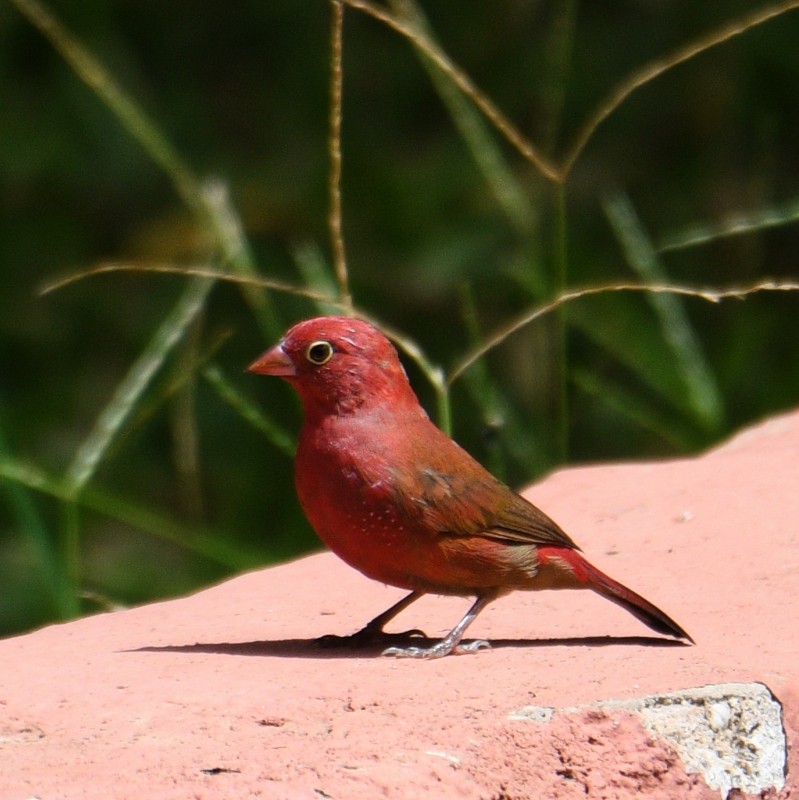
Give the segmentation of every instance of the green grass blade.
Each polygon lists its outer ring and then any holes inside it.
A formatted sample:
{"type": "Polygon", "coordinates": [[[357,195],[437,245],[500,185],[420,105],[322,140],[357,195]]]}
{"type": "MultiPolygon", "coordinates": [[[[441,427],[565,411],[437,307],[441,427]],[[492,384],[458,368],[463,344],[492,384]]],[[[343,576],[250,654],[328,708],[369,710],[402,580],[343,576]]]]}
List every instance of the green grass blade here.
{"type": "Polygon", "coordinates": [[[214,389],[223,401],[233,408],[240,416],[254,428],[266,436],[269,441],[291,458],[294,458],[295,446],[294,439],[278,425],[263,415],[257,406],[239,392],[233,385],[218,366],[211,364],[203,370],[203,376],[214,389]]]}
{"type": "Polygon", "coordinates": [[[691,452],[704,442],[698,441],[694,431],[681,420],[654,407],[652,403],[632,392],[626,387],[606,379],[588,370],[580,369],[573,369],[570,374],[570,379],[576,388],[595,398],[596,402],[601,403],[619,413],[639,427],[656,435],[678,453],[691,452]]]}
{"type": "MultiPolygon", "coordinates": [[[[237,274],[247,277],[257,277],[255,262],[238,216],[230,202],[227,187],[223,181],[214,178],[204,182],[197,177],[160,128],[137,101],[115,79],[105,67],[56,17],[45,5],[35,0],[12,0],[15,6],[44,36],[78,76],[116,117],[120,124],[169,178],[177,194],[191,211],[204,231],[208,231],[225,264],[237,274]]],[[[268,338],[276,338],[282,328],[264,292],[243,284],[242,292],[268,338]]]]}
{"type": "MultiPolygon", "coordinates": [[[[652,293],[645,296],[658,318],[661,333],[674,358],[674,366],[681,377],[685,387],[689,404],[698,422],[707,430],[718,430],[723,416],[722,402],[718,387],[685,311],[682,300],[674,295],[652,293]]],[[[652,242],[644,230],[633,206],[625,195],[617,194],[605,199],[604,210],[631,266],[646,283],[668,283],[668,277],[658,258],[652,242]]]]}
{"type": "MultiPolygon", "coordinates": [[[[306,287],[319,295],[333,298],[337,297],[338,287],[330,269],[320,249],[313,243],[307,242],[295,245],[292,249],[292,254],[306,287]]],[[[320,315],[339,315],[343,311],[341,304],[328,303],[322,300],[313,300],[320,315]]]]}
{"type": "Polygon", "coordinates": [[[76,509],[85,508],[115,519],[154,536],[174,543],[187,550],[233,570],[241,570],[261,563],[264,559],[260,554],[229,542],[223,536],[201,528],[197,525],[185,526],[161,514],[112,493],[88,486],[74,501],[71,494],[71,486],[64,480],[58,479],[34,465],[8,457],[0,459],[0,477],[17,484],[46,494],[74,505],[76,509]]]}
{"type": "MultiPolygon", "coordinates": [[[[538,213],[525,192],[483,119],[473,104],[453,82],[450,76],[442,72],[423,48],[417,46],[415,50],[435,89],[448,111],[456,127],[504,214],[518,231],[526,233],[537,227],[538,213]]],[[[415,0],[391,0],[390,5],[399,19],[403,19],[409,27],[422,33],[425,41],[436,42],[423,11],[415,0]]]]}
{"type": "Polygon", "coordinates": [[[162,365],[191,324],[202,310],[214,282],[206,279],[192,279],[188,283],[177,303],[151,339],[148,345],[132,366],[116,390],[108,405],[100,413],[91,432],[81,445],[67,471],[66,482],[69,497],[76,497],[92,477],[112,442],[129,417],[155,374],[162,365]]]}
{"type": "MultiPolygon", "coordinates": [[[[545,457],[540,434],[535,425],[519,408],[510,403],[499,382],[492,376],[486,359],[479,359],[463,377],[464,385],[478,406],[485,430],[490,433],[496,432],[498,436],[489,436],[486,442],[486,457],[485,464],[492,473],[506,482],[510,482],[512,462],[521,465],[525,479],[540,474],[552,464],[552,460],[545,457]]],[[[462,314],[470,343],[476,347],[484,335],[479,324],[477,299],[470,287],[464,287],[461,292],[462,304],[462,314]]]]}
{"type": "Polygon", "coordinates": [[[203,213],[199,220],[209,219],[214,236],[223,264],[239,276],[253,279],[253,285],[249,285],[245,282],[239,284],[241,293],[253,312],[264,336],[270,341],[276,340],[283,333],[283,326],[265,290],[255,285],[259,275],[254,257],[239,216],[230,199],[229,189],[226,183],[219,179],[212,179],[203,184],[201,192],[203,213]]]}
{"type": "Polygon", "coordinates": [[[154,122],[135,101],[117,82],[93,54],[38,0],[10,0],[18,9],[40,32],[69,65],[76,74],[101,100],[118,119],[123,128],[133,137],[170,178],[179,196],[200,217],[205,216],[206,211],[202,203],[202,188],[190,169],[154,122]]]}
{"type": "Polygon", "coordinates": [[[74,605],[72,617],[78,617],[81,611],[79,600],[81,592],[82,564],[80,547],[81,545],[80,510],[76,502],[70,498],[62,502],[61,515],[59,549],[68,591],[74,605]]]}
{"type": "MultiPolygon", "coordinates": [[[[63,568],[63,561],[59,559],[56,545],[50,536],[28,487],[19,481],[8,480],[0,481],[0,485],[7,499],[14,526],[25,540],[39,564],[44,580],[45,591],[50,593],[53,607],[58,617],[65,619],[73,618],[78,612],[77,599],[63,568]]],[[[13,459],[1,425],[0,428],[0,463],[10,463],[13,459]]]]}
{"type": "Polygon", "coordinates": [[[664,237],[659,247],[659,253],[685,249],[710,243],[720,239],[756,233],[768,228],[781,227],[799,222],[799,197],[784,204],[730,216],[716,224],[700,224],[692,225],[664,237]]]}

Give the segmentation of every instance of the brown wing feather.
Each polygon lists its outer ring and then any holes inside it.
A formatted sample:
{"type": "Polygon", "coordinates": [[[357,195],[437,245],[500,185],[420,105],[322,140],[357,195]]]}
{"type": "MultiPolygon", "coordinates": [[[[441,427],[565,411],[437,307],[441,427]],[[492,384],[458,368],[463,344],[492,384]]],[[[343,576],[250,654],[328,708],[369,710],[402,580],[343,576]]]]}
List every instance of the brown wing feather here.
{"type": "Polygon", "coordinates": [[[508,543],[562,546],[580,550],[570,537],[552,520],[536,507],[493,476],[466,452],[432,425],[434,441],[428,440],[411,461],[415,465],[411,474],[403,470],[395,474],[396,503],[410,517],[421,520],[427,527],[446,535],[478,536],[508,543]]]}

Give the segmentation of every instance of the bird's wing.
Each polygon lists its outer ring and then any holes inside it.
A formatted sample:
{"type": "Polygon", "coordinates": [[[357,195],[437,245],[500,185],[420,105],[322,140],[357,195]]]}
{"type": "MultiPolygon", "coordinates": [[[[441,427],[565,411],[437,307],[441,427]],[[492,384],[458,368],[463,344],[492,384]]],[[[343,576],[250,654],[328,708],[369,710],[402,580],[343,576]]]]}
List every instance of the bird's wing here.
{"type": "Polygon", "coordinates": [[[391,471],[392,501],[411,522],[419,523],[444,535],[477,536],[511,544],[550,545],[579,549],[569,536],[547,515],[493,476],[464,450],[431,424],[424,437],[415,437],[414,442],[402,455],[403,469],[396,465],[391,471]]]}
{"type": "Polygon", "coordinates": [[[569,536],[543,512],[481,468],[479,474],[470,473],[465,477],[456,471],[442,471],[427,467],[419,471],[415,492],[403,493],[413,505],[415,514],[420,514],[425,525],[443,534],[481,537],[509,543],[564,546],[574,549],[579,549],[569,536]]]}

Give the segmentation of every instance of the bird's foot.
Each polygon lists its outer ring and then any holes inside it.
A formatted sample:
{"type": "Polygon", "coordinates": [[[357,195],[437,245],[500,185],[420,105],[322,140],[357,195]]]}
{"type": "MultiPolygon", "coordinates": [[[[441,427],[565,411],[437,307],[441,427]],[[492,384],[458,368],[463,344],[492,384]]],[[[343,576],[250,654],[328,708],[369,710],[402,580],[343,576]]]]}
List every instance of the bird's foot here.
{"type": "MultiPolygon", "coordinates": [[[[413,629],[398,633],[389,633],[377,628],[372,628],[368,626],[353,634],[346,636],[342,636],[331,634],[320,637],[314,641],[316,646],[323,648],[346,648],[355,649],[373,646],[398,645],[407,643],[409,639],[417,638],[428,639],[427,635],[420,629],[413,629]]],[[[391,650],[402,650],[399,646],[387,648],[391,650]]]]}
{"type": "Polygon", "coordinates": [[[445,639],[435,645],[426,648],[417,646],[405,647],[391,647],[383,651],[382,656],[401,658],[432,659],[439,658],[450,654],[459,655],[476,652],[486,649],[491,649],[491,644],[486,640],[476,640],[465,643],[451,644],[445,639]]]}

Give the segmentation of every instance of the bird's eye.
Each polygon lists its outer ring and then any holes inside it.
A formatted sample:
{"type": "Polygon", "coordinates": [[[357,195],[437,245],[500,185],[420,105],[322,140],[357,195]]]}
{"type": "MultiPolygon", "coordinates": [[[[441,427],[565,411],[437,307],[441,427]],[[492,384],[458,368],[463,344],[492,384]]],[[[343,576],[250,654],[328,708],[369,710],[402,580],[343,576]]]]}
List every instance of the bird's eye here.
{"type": "Polygon", "coordinates": [[[314,365],[321,366],[329,361],[333,354],[334,350],[331,344],[327,341],[314,341],[307,346],[305,353],[306,359],[314,365]]]}

